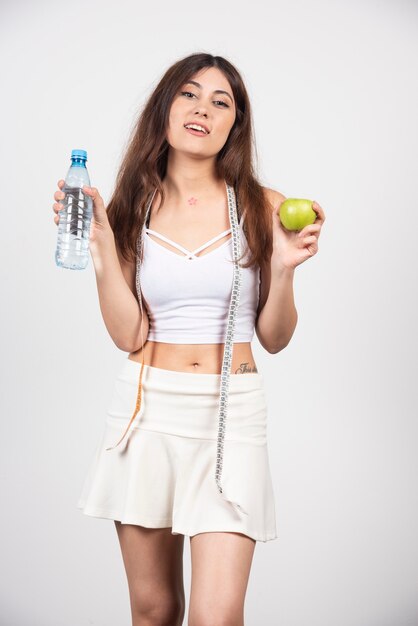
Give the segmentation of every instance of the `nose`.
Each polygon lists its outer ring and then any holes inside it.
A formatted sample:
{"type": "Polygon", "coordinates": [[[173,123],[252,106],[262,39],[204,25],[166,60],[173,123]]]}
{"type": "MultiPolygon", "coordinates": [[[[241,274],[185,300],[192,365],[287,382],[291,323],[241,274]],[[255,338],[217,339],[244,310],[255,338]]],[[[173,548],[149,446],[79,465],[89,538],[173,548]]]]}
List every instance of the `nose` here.
{"type": "Polygon", "coordinates": [[[206,109],[204,105],[199,105],[195,110],[195,114],[200,114],[205,116],[206,118],[207,116],[207,114],[206,109]]]}

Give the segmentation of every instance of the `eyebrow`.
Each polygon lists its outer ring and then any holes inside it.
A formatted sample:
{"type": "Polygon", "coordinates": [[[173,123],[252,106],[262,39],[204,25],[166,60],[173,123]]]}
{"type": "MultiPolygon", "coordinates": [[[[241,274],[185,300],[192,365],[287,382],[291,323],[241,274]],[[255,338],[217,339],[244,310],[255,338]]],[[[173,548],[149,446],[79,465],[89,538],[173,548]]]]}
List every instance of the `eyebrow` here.
{"type": "MultiPolygon", "coordinates": [[[[230,98],[231,102],[233,102],[233,100],[230,94],[227,92],[223,90],[214,90],[213,94],[214,93],[219,94],[224,94],[230,98]]],[[[183,84],[192,84],[201,89],[202,89],[202,85],[197,82],[193,80],[190,80],[188,81],[183,84]]]]}

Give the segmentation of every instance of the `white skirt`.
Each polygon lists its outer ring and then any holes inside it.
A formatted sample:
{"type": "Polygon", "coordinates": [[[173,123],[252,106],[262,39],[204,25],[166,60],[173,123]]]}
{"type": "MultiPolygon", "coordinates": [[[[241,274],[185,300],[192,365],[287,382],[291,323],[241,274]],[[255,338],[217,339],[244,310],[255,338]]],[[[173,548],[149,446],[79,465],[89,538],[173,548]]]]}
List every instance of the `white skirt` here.
{"type": "Polygon", "coordinates": [[[267,440],[267,409],[262,375],[258,373],[231,374],[229,379],[228,406],[223,447],[222,484],[247,513],[242,514],[220,495],[215,481],[220,385],[220,374],[202,374],[175,371],[144,365],[142,384],[142,403],[123,445],[106,450],[118,441],[129,423],[135,408],[141,364],[127,357],[114,384],[110,405],[106,414],[103,433],[91,461],[77,505],[86,515],[110,519],[151,528],[171,527],[172,533],[190,536],[203,532],[226,531],[243,533],[257,541],[265,542],[277,538],[274,494],[269,464],[267,440]]]}

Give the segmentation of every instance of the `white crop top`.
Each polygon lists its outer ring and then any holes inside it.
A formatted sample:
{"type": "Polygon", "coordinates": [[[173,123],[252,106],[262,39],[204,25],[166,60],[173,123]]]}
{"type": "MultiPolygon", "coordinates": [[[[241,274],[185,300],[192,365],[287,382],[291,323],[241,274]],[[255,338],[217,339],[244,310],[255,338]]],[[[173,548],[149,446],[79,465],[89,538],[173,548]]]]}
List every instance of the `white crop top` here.
{"type": "MultiPolygon", "coordinates": [[[[231,294],[233,275],[232,235],[223,243],[201,255],[196,254],[232,231],[230,227],[192,252],[188,250],[159,233],[149,228],[144,223],[144,250],[141,268],[141,291],[150,321],[148,337],[150,341],[185,344],[208,344],[224,342],[231,294]],[[150,234],[166,241],[183,253],[181,254],[169,249],[153,239],[150,234]]],[[[239,303],[236,313],[234,343],[251,341],[254,334],[254,326],[260,291],[260,269],[256,268],[241,268],[242,278],[239,303]]],[[[239,226],[243,253],[247,242],[242,226],[242,217],[239,226]]],[[[246,254],[241,263],[248,258],[246,254]]]]}

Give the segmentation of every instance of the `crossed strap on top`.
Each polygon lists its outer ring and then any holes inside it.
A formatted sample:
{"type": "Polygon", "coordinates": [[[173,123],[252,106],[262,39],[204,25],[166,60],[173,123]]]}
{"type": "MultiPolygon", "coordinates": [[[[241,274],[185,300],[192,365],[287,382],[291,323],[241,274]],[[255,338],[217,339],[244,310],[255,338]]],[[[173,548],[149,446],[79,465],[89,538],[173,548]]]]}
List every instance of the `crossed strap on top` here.
{"type": "MultiPolygon", "coordinates": [[[[241,268],[238,260],[241,254],[241,240],[239,227],[243,220],[245,210],[239,223],[238,221],[236,198],[234,188],[225,182],[228,201],[228,210],[232,233],[233,255],[233,280],[226,333],[225,338],[223,358],[221,370],[217,444],[215,478],[217,488],[222,497],[241,513],[248,515],[241,505],[227,496],[221,482],[225,430],[227,413],[229,380],[231,367],[236,314],[239,303],[242,279],[241,268]]],[[[142,329],[143,313],[142,298],[140,282],[140,266],[142,262],[144,248],[143,243],[145,228],[142,228],[137,240],[136,286],[141,313],[140,335],[144,346],[144,339],[142,329]]],[[[104,449],[107,451],[116,448],[125,437],[135,417],[141,408],[142,386],[142,380],[144,364],[144,350],[142,350],[142,361],[139,379],[136,407],[129,423],[123,435],[115,445],[104,449]]],[[[155,194],[157,190],[155,189],[146,209],[144,224],[146,224],[155,194]]]]}
{"type": "Polygon", "coordinates": [[[188,250],[179,244],[173,241],[167,237],[158,232],[148,228],[146,228],[144,232],[152,234],[165,241],[179,250],[185,253],[189,259],[197,258],[195,254],[203,250],[207,247],[220,239],[231,232],[231,228],[224,231],[193,251],[188,250]]]}

